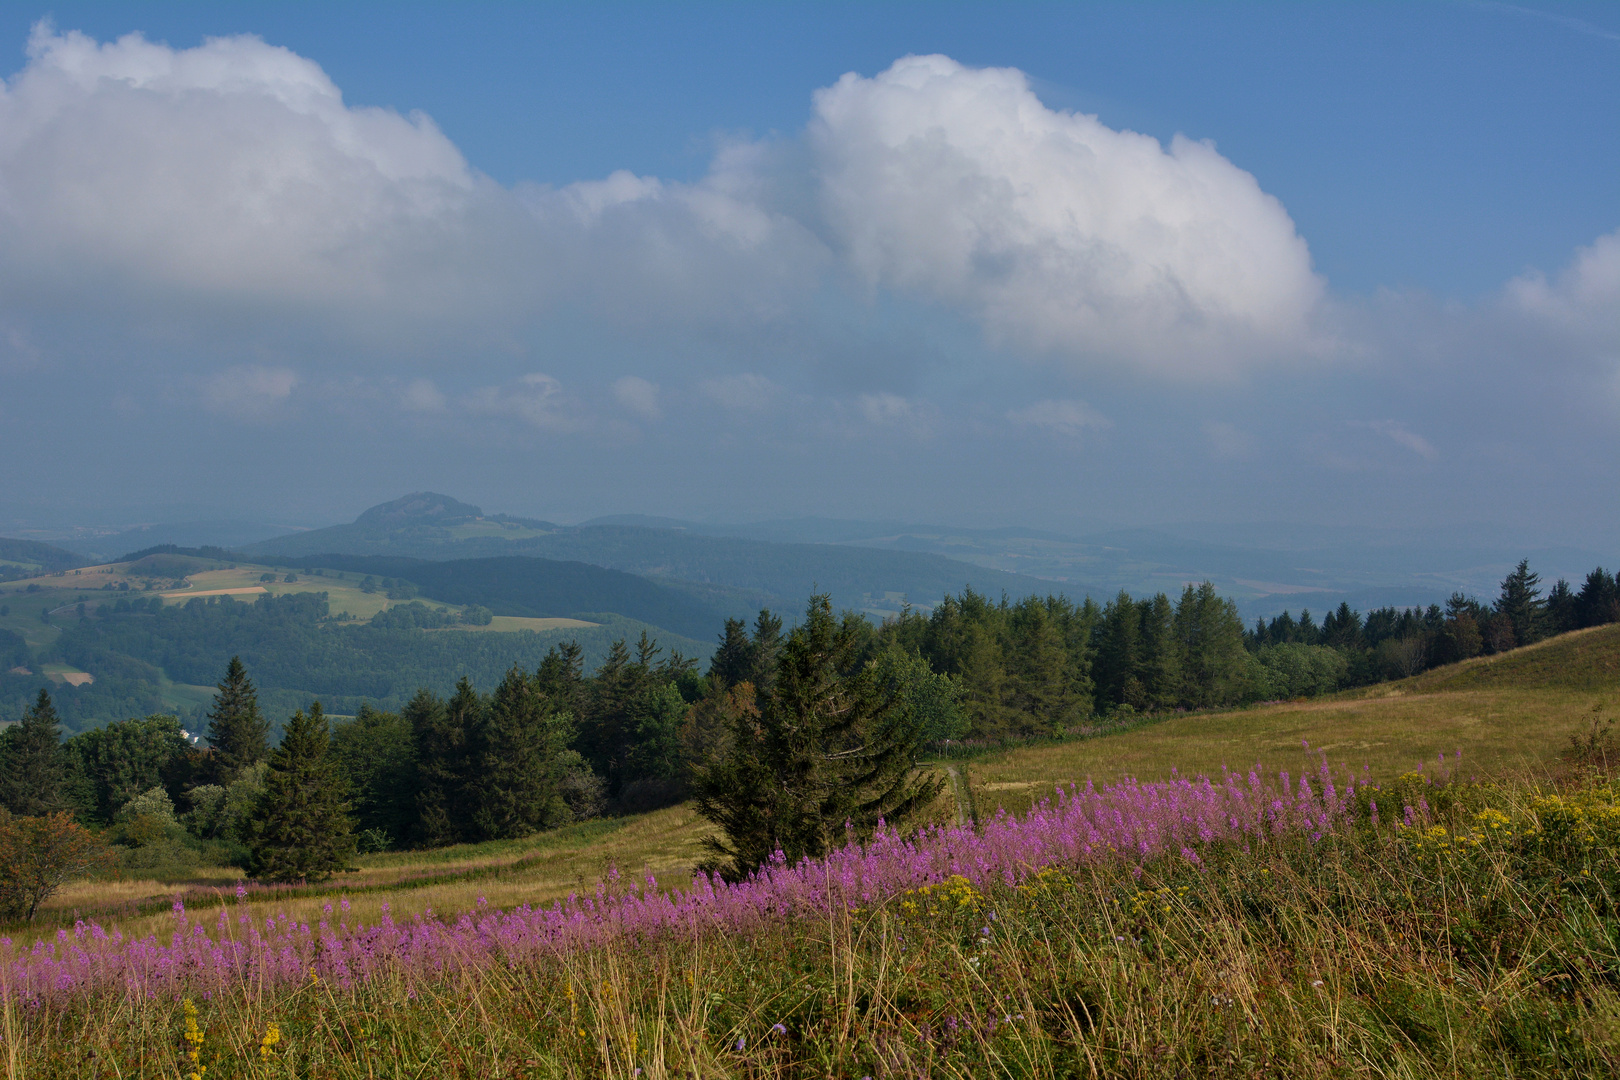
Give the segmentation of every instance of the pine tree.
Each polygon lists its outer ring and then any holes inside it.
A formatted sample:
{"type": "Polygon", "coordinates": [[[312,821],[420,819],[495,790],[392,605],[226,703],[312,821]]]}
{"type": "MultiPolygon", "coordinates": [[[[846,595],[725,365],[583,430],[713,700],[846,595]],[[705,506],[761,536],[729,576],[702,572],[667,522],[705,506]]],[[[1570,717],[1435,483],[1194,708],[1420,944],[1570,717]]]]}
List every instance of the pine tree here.
{"type": "Polygon", "coordinates": [[[1581,626],[1595,626],[1620,621],[1620,587],[1615,578],[1601,567],[1597,567],[1587,576],[1576,599],[1581,626]]]}
{"type": "Polygon", "coordinates": [[[752,673],[749,679],[759,692],[768,692],[773,685],[777,670],[782,643],[783,620],[768,609],[762,609],[756,618],[752,641],[752,673]]]}
{"type": "Polygon", "coordinates": [[[1104,609],[1100,630],[1101,639],[1095,665],[1099,713],[1119,704],[1139,706],[1141,693],[1141,683],[1138,673],[1139,658],[1140,610],[1126,591],[1122,590],[1104,609]]]}
{"type": "Polygon", "coordinates": [[[59,719],[47,690],[42,688],[34,705],[25,711],[20,723],[6,730],[0,737],[0,805],[14,814],[32,817],[44,816],[66,808],[66,796],[64,789],[66,763],[58,734],[59,719]]]}
{"type": "Polygon", "coordinates": [[[571,716],[558,712],[540,689],[539,681],[515,667],[510,670],[481,714],[472,732],[468,798],[473,840],[518,838],[563,821],[568,814],[559,794],[560,761],[572,734],[571,716]]]}
{"type": "Polygon", "coordinates": [[[1075,692],[1069,669],[1071,659],[1059,626],[1052,616],[1052,606],[1038,597],[1029,597],[1013,606],[1009,627],[1010,637],[1009,691],[1004,704],[1018,719],[1020,734],[1057,734],[1080,720],[1091,711],[1075,692]]]}
{"type": "Polygon", "coordinates": [[[1174,608],[1165,593],[1158,593],[1151,601],[1145,600],[1140,603],[1139,670],[1147,706],[1156,709],[1172,709],[1178,704],[1181,685],[1180,663],[1174,632],[1174,608]]]}
{"type": "Polygon", "coordinates": [[[1544,632],[1545,606],[1540,593],[1540,575],[1531,572],[1526,558],[1502,582],[1500,596],[1495,606],[1497,612],[1506,618],[1511,627],[1514,644],[1521,646],[1540,640],[1544,632]]]}
{"type": "Polygon", "coordinates": [[[212,749],[208,767],[210,783],[228,787],[245,768],[269,757],[268,737],[270,726],[259,710],[255,688],[247,676],[239,656],[233,656],[223,680],[219,683],[212,710],[208,714],[209,723],[207,738],[212,749]]]}
{"type": "Polygon", "coordinates": [[[1565,633],[1580,627],[1580,618],[1579,605],[1575,593],[1566,580],[1559,578],[1547,595],[1545,604],[1546,622],[1550,633],[1557,634],[1565,633]]]}
{"type": "Polygon", "coordinates": [[[1243,645],[1243,628],[1234,602],[1220,597],[1208,581],[1198,586],[1187,586],[1177,605],[1173,621],[1182,673],[1183,703],[1192,708],[1207,708],[1233,703],[1241,694],[1247,671],[1247,658],[1243,645]]]}
{"type": "Polygon", "coordinates": [[[418,692],[402,711],[402,718],[409,723],[415,745],[415,773],[414,784],[417,818],[414,840],[430,847],[443,846],[464,839],[470,823],[471,806],[468,791],[472,769],[473,729],[479,721],[484,704],[466,678],[461,679],[449,704],[425,689],[418,692]]]}
{"type": "Polygon", "coordinates": [[[329,752],[329,727],[319,702],[314,702],[308,712],[297,711],[287,723],[281,743],[270,755],[259,804],[253,817],[251,851],[254,877],[270,882],[318,882],[345,868],[354,848],[344,782],[329,752]]]}
{"type": "Polygon", "coordinates": [[[1322,644],[1345,651],[1359,650],[1363,645],[1363,634],[1362,619],[1360,613],[1351,609],[1347,602],[1342,602],[1337,610],[1328,614],[1323,620],[1322,629],[1322,644]]]}
{"type": "Polygon", "coordinates": [[[583,711],[584,694],[583,651],[576,641],[567,641],[551,647],[542,661],[536,673],[537,687],[557,709],[571,713],[577,720],[583,711]]]}
{"type": "Polygon", "coordinates": [[[739,718],[727,758],[696,771],[696,808],[725,833],[706,840],[719,868],[732,877],[743,877],[780,851],[789,863],[824,853],[850,831],[857,838],[869,836],[880,818],[900,828],[936,796],[944,781],[916,775],[913,758],[922,735],[921,724],[896,693],[884,687],[873,666],[857,666],[862,642],[853,624],[834,619],[827,595],[811,599],[805,622],[784,643],[773,690],[765,696],[758,720],[739,718]]]}
{"type": "Polygon", "coordinates": [[[727,618],[721,640],[712,658],[708,673],[710,679],[718,681],[724,690],[753,678],[754,649],[748,637],[746,623],[741,619],[727,618]]]}

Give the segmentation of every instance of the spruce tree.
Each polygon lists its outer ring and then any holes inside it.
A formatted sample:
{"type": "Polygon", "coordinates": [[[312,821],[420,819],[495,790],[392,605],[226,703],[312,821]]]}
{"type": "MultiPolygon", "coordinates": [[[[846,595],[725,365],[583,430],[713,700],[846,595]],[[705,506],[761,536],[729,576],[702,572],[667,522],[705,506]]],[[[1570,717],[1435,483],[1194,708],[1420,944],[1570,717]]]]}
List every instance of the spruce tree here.
{"type": "Polygon", "coordinates": [[[535,674],[539,689],[557,708],[571,713],[577,718],[582,710],[584,687],[583,664],[583,650],[576,641],[570,641],[551,646],[535,674]]]}
{"type": "Polygon", "coordinates": [[[759,692],[769,692],[775,679],[782,644],[783,620],[768,609],[762,609],[756,618],[751,646],[752,656],[752,673],[749,679],[759,692]]]}
{"type": "Polygon", "coordinates": [[[1577,597],[1577,604],[1581,626],[1595,626],[1620,621],[1620,589],[1615,576],[1610,574],[1601,567],[1597,567],[1587,576],[1577,597]]]}
{"type": "Polygon", "coordinates": [[[1527,559],[1522,561],[1502,582],[1500,596],[1496,604],[1496,611],[1506,618],[1511,627],[1514,643],[1521,646],[1540,640],[1544,633],[1545,607],[1540,591],[1540,576],[1530,571],[1527,559]]]}
{"type": "Polygon", "coordinates": [[[287,723],[280,745],[270,754],[263,790],[253,819],[251,848],[254,877],[271,882],[317,882],[346,867],[354,847],[344,781],[329,752],[329,726],[318,700],[305,712],[299,709],[287,723]]]}
{"type": "Polygon", "coordinates": [[[207,738],[212,749],[208,765],[209,782],[228,787],[245,768],[265,759],[270,753],[268,744],[269,722],[260,712],[254,686],[247,676],[239,656],[233,656],[223,680],[218,685],[213,707],[208,714],[209,723],[207,738]]]}
{"type": "Polygon", "coordinates": [[[1208,581],[1196,587],[1187,585],[1177,605],[1173,621],[1181,667],[1183,703],[1192,708],[1207,708],[1229,704],[1237,700],[1243,689],[1247,668],[1247,658],[1243,643],[1243,627],[1234,602],[1220,597],[1208,581]]]}
{"type": "Polygon", "coordinates": [[[541,690],[539,681],[515,667],[509,671],[481,714],[473,733],[468,797],[473,840],[518,838],[563,821],[568,815],[559,793],[561,759],[572,734],[571,716],[557,711],[541,690]]]}
{"type": "Polygon", "coordinates": [[[1016,716],[1019,734],[1057,734],[1090,713],[1089,701],[1082,703],[1070,676],[1070,656],[1060,628],[1047,601],[1031,596],[1014,605],[1009,623],[1010,639],[1009,684],[1005,704],[1011,715],[1016,716]]]}
{"type": "Polygon", "coordinates": [[[708,673],[709,678],[718,682],[723,690],[752,679],[754,651],[748,637],[746,623],[741,619],[727,618],[720,642],[712,658],[708,673]]]}
{"type": "Polygon", "coordinates": [[[1179,657],[1174,632],[1174,609],[1168,597],[1162,591],[1151,600],[1142,600],[1137,607],[1140,614],[1139,669],[1145,698],[1149,708],[1172,709],[1179,703],[1181,676],[1179,657]]]}
{"type": "Polygon", "coordinates": [[[1139,669],[1141,661],[1140,650],[1141,610],[1125,590],[1121,590],[1117,597],[1107,604],[1102,614],[1101,637],[1095,664],[1099,712],[1126,702],[1138,708],[1144,702],[1130,698],[1143,696],[1139,669]]]}
{"type": "Polygon", "coordinates": [[[6,730],[0,738],[0,805],[14,814],[32,817],[44,816],[65,808],[65,759],[58,735],[59,719],[47,690],[42,688],[34,705],[25,710],[20,723],[6,730]]]}
{"type": "Polygon", "coordinates": [[[417,819],[414,840],[430,848],[459,842],[469,827],[467,789],[471,770],[472,728],[477,722],[484,703],[463,677],[450,704],[423,689],[402,710],[402,718],[409,722],[415,747],[414,785],[417,819]]]}
{"type": "Polygon", "coordinates": [[[731,749],[724,759],[697,770],[694,785],[698,812],[724,831],[704,841],[716,859],[710,864],[732,878],[744,877],[780,850],[790,865],[807,856],[819,856],[846,837],[846,825],[857,839],[870,836],[880,818],[900,829],[937,795],[944,781],[916,774],[913,759],[922,736],[921,720],[906,706],[903,694],[884,686],[874,666],[860,665],[861,636],[852,622],[835,620],[826,594],[811,599],[805,623],[794,630],[783,646],[772,692],[763,696],[759,717],[737,716],[731,749]]]}
{"type": "Polygon", "coordinates": [[[1575,593],[1566,580],[1559,578],[1548,593],[1545,604],[1545,614],[1547,626],[1550,633],[1559,634],[1565,633],[1580,627],[1579,607],[1575,593]]]}

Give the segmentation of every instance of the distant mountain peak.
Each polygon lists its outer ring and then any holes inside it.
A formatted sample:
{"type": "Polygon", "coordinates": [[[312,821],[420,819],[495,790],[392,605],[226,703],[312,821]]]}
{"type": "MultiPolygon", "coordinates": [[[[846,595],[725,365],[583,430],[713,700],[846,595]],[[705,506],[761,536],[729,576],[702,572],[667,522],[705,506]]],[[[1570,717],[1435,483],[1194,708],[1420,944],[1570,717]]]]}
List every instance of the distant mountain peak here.
{"type": "Polygon", "coordinates": [[[356,524],[372,524],[394,526],[420,524],[449,525],[484,517],[479,507],[461,502],[445,495],[429,492],[416,492],[375,506],[363,512],[356,520],[356,524]]]}

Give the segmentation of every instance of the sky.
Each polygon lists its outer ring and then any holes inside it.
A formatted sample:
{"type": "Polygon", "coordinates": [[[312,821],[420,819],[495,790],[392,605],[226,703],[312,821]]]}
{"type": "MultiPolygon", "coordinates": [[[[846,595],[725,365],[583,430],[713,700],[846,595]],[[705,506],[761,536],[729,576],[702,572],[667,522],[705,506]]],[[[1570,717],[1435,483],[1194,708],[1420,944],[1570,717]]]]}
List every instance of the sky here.
{"type": "Polygon", "coordinates": [[[729,521],[802,515],[1085,530],[1182,521],[1452,530],[1609,549],[1620,543],[1620,14],[1614,4],[335,4],[7,4],[0,29],[0,525],[128,524],[209,516],[321,525],[411,490],[436,490],[497,510],[566,522],[617,512],[729,521]]]}

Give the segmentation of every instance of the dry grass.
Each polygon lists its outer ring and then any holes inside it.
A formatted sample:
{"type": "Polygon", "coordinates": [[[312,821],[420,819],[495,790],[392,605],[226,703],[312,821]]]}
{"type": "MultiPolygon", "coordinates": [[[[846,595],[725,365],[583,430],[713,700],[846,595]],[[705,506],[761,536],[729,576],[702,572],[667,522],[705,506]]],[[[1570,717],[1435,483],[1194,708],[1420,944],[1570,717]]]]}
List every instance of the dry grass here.
{"type": "MultiPolygon", "coordinates": [[[[583,823],[521,840],[449,847],[430,851],[385,853],[356,858],[357,870],[337,877],[319,888],[253,898],[250,907],[261,918],[281,911],[305,921],[319,920],[322,908],[338,896],[348,895],[356,919],[377,922],[386,903],[396,918],[407,918],[428,910],[443,913],[472,909],[480,898],[497,907],[547,904],[573,893],[590,894],[612,871],[639,880],[650,873],[665,887],[685,888],[702,854],[701,839],[713,830],[684,804],[642,815],[583,823]]],[[[233,868],[200,871],[186,882],[126,881],[81,882],[66,889],[42,909],[27,935],[48,935],[82,917],[116,925],[127,935],[163,934],[169,925],[168,906],[177,897],[186,896],[193,907],[230,898],[241,873],[233,868]],[[143,914],[130,913],[137,904],[143,914]]]]}
{"type": "Polygon", "coordinates": [[[1116,781],[1129,775],[1145,781],[1165,778],[1173,771],[1218,775],[1223,767],[1244,771],[1257,762],[1269,769],[1298,766],[1303,741],[1334,762],[1387,778],[1462,750],[1464,772],[1487,772],[1546,763],[1568,746],[1570,736],[1588,727],[1594,706],[1603,706],[1609,716],[1620,715],[1620,624],[1578,632],[1499,656],[1470,661],[1411,678],[1314,700],[1173,718],[1117,735],[1005,751],[967,763],[974,799],[981,814],[999,807],[1018,812],[1059,784],[1116,781]]]}
{"type": "MultiPolygon", "coordinates": [[[[1202,867],[1169,857],[1136,871],[1126,863],[1045,872],[1015,887],[949,882],[855,912],[788,917],[754,931],[618,939],[599,946],[461,966],[452,955],[443,974],[387,970],[349,989],[313,977],[299,986],[233,985],[190,999],[197,1058],[186,1060],[186,1005],[169,996],[112,993],[40,1004],[6,1003],[5,1048],[12,1077],[184,1076],[203,1065],[209,1080],[252,1077],[663,1078],[980,1077],[1612,1077],[1620,1067],[1620,1000],[1613,950],[1619,882],[1612,831],[1601,843],[1550,847],[1523,830],[1436,849],[1433,836],[1361,826],[1318,842],[1264,840],[1242,850],[1208,849],[1202,867]]],[[[1460,790],[1452,827],[1460,838],[1487,805],[1520,830],[1534,809],[1529,789],[1489,787],[1460,790]]]]}

